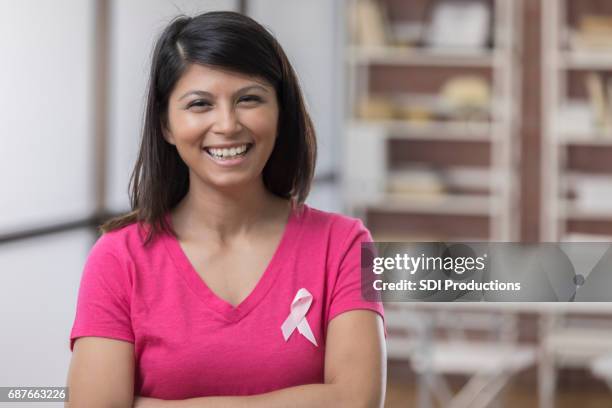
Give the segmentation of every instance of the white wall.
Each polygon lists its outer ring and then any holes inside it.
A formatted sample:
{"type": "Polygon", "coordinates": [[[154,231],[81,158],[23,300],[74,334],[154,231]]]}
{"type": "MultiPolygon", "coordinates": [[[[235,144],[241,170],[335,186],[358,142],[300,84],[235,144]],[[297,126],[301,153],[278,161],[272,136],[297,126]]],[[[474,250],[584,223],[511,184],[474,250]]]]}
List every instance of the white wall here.
{"type": "Polygon", "coordinates": [[[93,9],[91,0],[62,0],[50,1],[28,0],[5,0],[0,3],[0,122],[2,126],[0,136],[0,234],[69,220],[90,215],[94,202],[94,190],[91,182],[93,167],[92,153],[91,100],[91,58],[93,34],[93,9]]]}
{"type": "Polygon", "coordinates": [[[114,211],[124,211],[129,208],[128,191],[129,177],[136,159],[139,144],[151,52],[156,38],[171,19],[180,14],[194,15],[202,12],[216,10],[237,10],[238,2],[234,0],[135,0],[126,1],[117,0],[112,3],[112,25],[110,91],[109,136],[108,190],[107,207],[114,211]]]}
{"type": "MultiPolygon", "coordinates": [[[[0,245],[0,358],[0,386],[65,386],[70,359],[69,336],[75,315],[78,288],[86,255],[95,238],[91,230],[83,229],[0,245]]],[[[26,407],[23,403],[10,404],[0,403],[1,407],[26,407]]],[[[47,407],[60,407],[64,404],[44,403],[47,407]]]]}

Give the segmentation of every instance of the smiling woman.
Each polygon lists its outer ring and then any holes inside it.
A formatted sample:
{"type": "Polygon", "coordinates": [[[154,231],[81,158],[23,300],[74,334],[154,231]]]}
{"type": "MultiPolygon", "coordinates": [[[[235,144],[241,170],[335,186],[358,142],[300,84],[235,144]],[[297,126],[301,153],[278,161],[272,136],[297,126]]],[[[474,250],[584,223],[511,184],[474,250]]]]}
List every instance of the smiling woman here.
{"type": "Polygon", "coordinates": [[[162,407],[286,407],[381,407],[384,399],[386,363],[382,304],[363,300],[360,290],[360,243],[372,240],[369,232],[358,219],[314,209],[304,204],[313,176],[316,153],[315,133],[294,71],[276,39],[258,23],[238,13],[216,12],[174,19],[160,37],[154,50],[142,141],[131,181],[131,212],[102,225],[103,234],[91,250],[83,272],[70,344],[73,355],[68,380],[71,407],[115,406],[162,407]]]}

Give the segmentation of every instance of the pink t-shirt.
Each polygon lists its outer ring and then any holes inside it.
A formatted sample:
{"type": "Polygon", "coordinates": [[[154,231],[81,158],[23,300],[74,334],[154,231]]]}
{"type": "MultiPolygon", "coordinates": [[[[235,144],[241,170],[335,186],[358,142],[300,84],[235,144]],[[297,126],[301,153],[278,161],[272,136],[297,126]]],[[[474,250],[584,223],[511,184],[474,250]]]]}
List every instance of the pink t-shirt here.
{"type": "Polygon", "coordinates": [[[360,288],[360,243],[372,241],[370,234],[360,220],[304,206],[302,214],[292,211],[279,245],[265,271],[251,293],[236,308],[214,294],[196,272],[174,236],[165,233],[144,248],[136,224],[104,234],[91,249],[81,279],[75,320],[70,336],[70,350],[79,336],[95,336],[119,339],[134,343],[136,365],[135,395],[166,399],[181,399],[217,395],[242,395],[257,394],[297,385],[323,382],[326,329],[330,321],[339,314],[353,309],[369,309],[383,316],[383,304],[362,300],[360,288]],[[304,287],[312,296],[312,303],[305,316],[315,338],[317,347],[296,329],[285,342],[281,327],[288,316],[296,293],[304,287]]]}

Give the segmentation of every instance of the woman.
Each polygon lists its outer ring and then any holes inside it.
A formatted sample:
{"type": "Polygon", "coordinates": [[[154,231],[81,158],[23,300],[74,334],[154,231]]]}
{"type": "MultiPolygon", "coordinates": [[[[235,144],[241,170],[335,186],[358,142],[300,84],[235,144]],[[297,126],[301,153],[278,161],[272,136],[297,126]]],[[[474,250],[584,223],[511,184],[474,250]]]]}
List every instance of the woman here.
{"type": "Polygon", "coordinates": [[[154,51],[142,143],[131,182],[132,213],[108,222],[89,255],[82,276],[75,321],[70,337],[73,354],[68,379],[71,407],[118,406],[157,407],[326,407],[380,407],[384,398],[386,371],[382,304],[363,300],[360,293],[360,244],[372,238],[359,220],[310,208],[304,204],[313,177],[316,149],[314,132],[294,71],[277,41],[262,26],[246,16],[226,11],[175,19],[160,36],[154,51]]]}

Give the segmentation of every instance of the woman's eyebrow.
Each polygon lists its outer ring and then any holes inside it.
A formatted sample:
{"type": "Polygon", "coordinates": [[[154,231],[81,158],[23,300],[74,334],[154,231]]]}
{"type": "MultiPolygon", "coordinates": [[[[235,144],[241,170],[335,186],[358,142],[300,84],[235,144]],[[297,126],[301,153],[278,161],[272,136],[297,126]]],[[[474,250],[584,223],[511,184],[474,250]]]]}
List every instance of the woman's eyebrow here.
{"type": "MultiPolygon", "coordinates": [[[[191,90],[186,93],[177,100],[181,100],[188,96],[193,95],[201,96],[212,97],[212,94],[206,91],[198,90],[191,90]]],[[[270,92],[266,88],[260,85],[250,85],[245,87],[244,87],[236,91],[234,95],[237,95],[248,91],[252,89],[259,89],[264,91],[265,92],[270,92]]]]}

